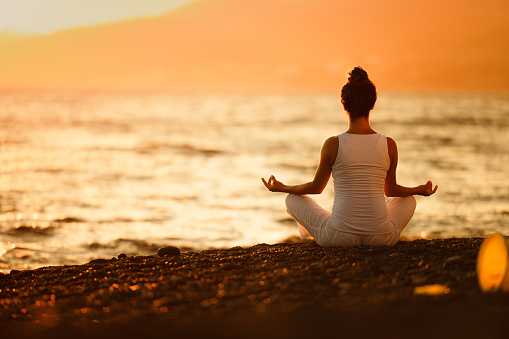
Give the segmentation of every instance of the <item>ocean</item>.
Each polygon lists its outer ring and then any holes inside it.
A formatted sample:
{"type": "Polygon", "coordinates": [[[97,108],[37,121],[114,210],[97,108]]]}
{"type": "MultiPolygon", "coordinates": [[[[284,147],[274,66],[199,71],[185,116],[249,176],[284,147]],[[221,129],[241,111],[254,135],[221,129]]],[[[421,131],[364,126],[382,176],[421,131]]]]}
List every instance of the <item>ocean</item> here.
{"type": "MultiPolygon", "coordinates": [[[[154,254],[160,246],[172,245],[188,251],[280,242],[298,235],[296,226],[286,213],[283,194],[268,192],[259,178],[273,174],[285,183],[294,184],[312,180],[321,146],[325,138],[344,132],[348,123],[337,93],[311,94],[263,95],[118,93],[13,90],[0,91],[0,273],[46,266],[81,264],[95,258],[110,258],[119,254],[142,255],[154,254]]],[[[374,129],[395,139],[399,149],[398,182],[406,186],[420,185],[430,179],[440,187],[434,197],[417,197],[417,211],[402,235],[405,239],[451,237],[474,237],[496,232],[509,234],[509,94],[444,94],[381,93],[370,118],[374,129]]],[[[315,198],[326,208],[332,208],[332,179],[325,191],[315,198]]]]}

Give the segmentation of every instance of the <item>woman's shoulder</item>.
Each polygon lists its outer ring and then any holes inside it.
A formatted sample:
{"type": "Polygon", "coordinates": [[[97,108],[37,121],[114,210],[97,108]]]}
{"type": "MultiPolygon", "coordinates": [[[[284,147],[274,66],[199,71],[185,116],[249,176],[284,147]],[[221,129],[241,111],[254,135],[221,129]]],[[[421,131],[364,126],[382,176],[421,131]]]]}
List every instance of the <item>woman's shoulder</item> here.
{"type": "Polygon", "coordinates": [[[339,140],[338,136],[331,136],[324,141],[323,146],[322,148],[328,150],[332,151],[333,154],[335,149],[335,152],[337,152],[339,145],[339,140]]]}
{"type": "Polygon", "coordinates": [[[386,136],[385,136],[386,138],[388,147],[391,148],[391,147],[393,148],[397,147],[397,145],[394,139],[390,137],[386,136]]]}
{"type": "Polygon", "coordinates": [[[336,159],[339,147],[339,141],[338,136],[334,136],[327,138],[324,142],[322,148],[322,156],[323,156],[329,159],[329,162],[331,166],[333,165],[336,159]]]}
{"type": "Polygon", "coordinates": [[[397,157],[397,153],[398,153],[397,149],[397,145],[394,139],[390,137],[386,137],[387,141],[387,147],[389,155],[391,159],[394,159],[394,157],[397,157]]]}
{"type": "Polygon", "coordinates": [[[339,136],[337,135],[333,136],[332,136],[328,138],[324,141],[324,144],[337,144],[339,141],[339,136]]]}

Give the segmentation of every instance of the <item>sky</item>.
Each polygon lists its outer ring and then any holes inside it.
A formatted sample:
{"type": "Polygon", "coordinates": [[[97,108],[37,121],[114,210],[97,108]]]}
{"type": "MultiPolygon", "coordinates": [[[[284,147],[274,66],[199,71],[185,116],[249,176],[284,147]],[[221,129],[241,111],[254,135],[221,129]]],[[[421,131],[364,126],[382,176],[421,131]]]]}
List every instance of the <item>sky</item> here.
{"type": "Polygon", "coordinates": [[[324,91],[337,90],[338,82],[353,65],[363,65],[382,88],[436,90],[509,90],[509,46],[509,0],[446,0],[409,1],[401,0],[170,0],[0,0],[0,87],[65,88],[147,90],[272,91],[324,91]],[[42,34],[30,38],[2,33],[7,28],[8,32],[42,34]],[[169,12],[188,3],[195,3],[186,9],[169,12]],[[145,20],[131,20],[141,17],[152,17],[145,20]],[[88,28],[76,30],[69,29],[84,26],[88,28]]]}
{"type": "Polygon", "coordinates": [[[155,16],[196,0],[0,0],[0,31],[8,31],[12,33],[33,34],[46,34],[77,27],[90,26],[135,18],[155,16]]]}

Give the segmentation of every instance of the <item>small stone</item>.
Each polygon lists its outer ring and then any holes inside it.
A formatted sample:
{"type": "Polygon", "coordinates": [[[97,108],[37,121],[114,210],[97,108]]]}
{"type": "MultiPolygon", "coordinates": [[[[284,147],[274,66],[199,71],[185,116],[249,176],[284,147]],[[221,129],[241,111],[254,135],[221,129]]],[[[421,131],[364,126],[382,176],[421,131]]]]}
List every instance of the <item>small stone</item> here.
{"type": "Polygon", "coordinates": [[[455,265],[460,263],[462,259],[462,257],[457,255],[447,258],[444,262],[443,267],[445,267],[449,265],[455,265]]]}
{"type": "Polygon", "coordinates": [[[118,259],[128,258],[127,257],[127,255],[123,253],[122,253],[118,255],[118,259]]]}
{"type": "Polygon", "coordinates": [[[457,255],[456,256],[452,256],[446,259],[445,261],[448,262],[459,261],[463,258],[461,256],[457,255]]]}
{"type": "Polygon", "coordinates": [[[180,251],[179,248],[172,246],[165,246],[167,247],[163,247],[159,248],[157,254],[160,256],[176,256],[180,255],[180,251]]]}

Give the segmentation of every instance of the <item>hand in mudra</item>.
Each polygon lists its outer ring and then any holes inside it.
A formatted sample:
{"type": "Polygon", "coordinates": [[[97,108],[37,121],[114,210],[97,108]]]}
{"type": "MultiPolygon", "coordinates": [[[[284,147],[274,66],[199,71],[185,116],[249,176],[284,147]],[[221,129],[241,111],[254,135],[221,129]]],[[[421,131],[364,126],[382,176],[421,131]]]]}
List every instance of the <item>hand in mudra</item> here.
{"type": "Polygon", "coordinates": [[[436,185],[433,189],[433,185],[431,181],[431,180],[426,183],[427,184],[421,185],[421,195],[425,196],[429,196],[433,194],[437,191],[438,187],[438,185],[436,185]]]}
{"type": "Polygon", "coordinates": [[[278,181],[274,176],[275,175],[271,175],[267,181],[263,178],[261,179],[269,191],[274,192],[282,192],[282,191],[285,186],[282,182],[278,181]]]}

